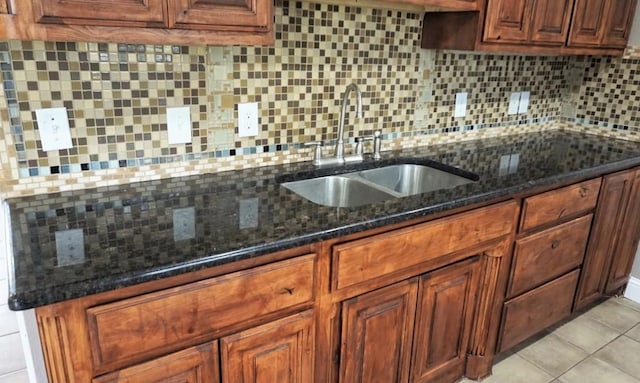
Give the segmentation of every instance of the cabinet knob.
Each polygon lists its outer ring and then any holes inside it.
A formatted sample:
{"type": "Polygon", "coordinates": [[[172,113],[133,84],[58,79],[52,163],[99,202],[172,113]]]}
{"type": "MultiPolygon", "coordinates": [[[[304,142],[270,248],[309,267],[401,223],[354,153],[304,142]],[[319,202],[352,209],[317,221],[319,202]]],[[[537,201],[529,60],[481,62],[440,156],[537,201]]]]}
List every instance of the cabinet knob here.
{"type": "Polygon", "coordinates": [[[281,290],[280,294],[286,294],[293,295],[295,288],[289,288],[285,287],[281,290]]]}
{"type": "Polygon", "coordinates": [[[588,194],[588,189],[585,187],[581,187],[579,193],[582,198],[585,198],[588,194]]]}
{"type": "Polygon", "coordinates": [[[552,241],[551,246],[552,249],[556,249],[559,245],[561,243],[557,240],[553,240],[555,241],[552,241]]]}

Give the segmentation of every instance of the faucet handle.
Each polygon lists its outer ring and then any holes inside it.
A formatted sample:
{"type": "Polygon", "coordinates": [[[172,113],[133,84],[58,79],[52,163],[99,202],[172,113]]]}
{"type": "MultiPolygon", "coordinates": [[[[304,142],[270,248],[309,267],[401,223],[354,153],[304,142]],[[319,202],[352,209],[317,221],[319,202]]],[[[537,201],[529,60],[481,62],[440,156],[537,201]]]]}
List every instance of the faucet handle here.
{"type": "Polygon", "coordinates": [[[377,160],[381,159],[381,152],[380,154],[381,148],[382,134],[381,130],[375,130],[373,136],[374,141],[373,148],[374,146],[373,157],[376,161],[377,160]]]}
{"type": "Polygon", "coordinates": [[[320,164],[322,157],[322,153],[321,148],[323,144],[322,141],[310,141],[312,142],[307,142],[303,144],[306,147],[310,147],[315,146],[314,156],[313,161],[314,164],[320,164]]]}
{"type": "Polygon", "coordinates": [[[359,136],[355,138],[356,145],[355,150],[355,154],[358,155],[362,155],[364,150],[364,142],[367,141],[373,140],[374,136],[359,136]]]}

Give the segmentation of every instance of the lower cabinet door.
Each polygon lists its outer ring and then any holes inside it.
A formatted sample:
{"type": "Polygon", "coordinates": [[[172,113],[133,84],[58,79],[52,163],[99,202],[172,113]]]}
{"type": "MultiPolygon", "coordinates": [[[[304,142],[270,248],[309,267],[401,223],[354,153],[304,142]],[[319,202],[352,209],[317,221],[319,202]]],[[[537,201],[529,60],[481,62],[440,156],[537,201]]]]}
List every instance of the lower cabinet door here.
{"type": "Polygon", "coordinates": [[[190,348],[131,367],[127,368],[93,379],[93,383],[212,383],[219,382],[218,349],[217,341],[190,348]]]}
{"type": "Polygon", "coordinates": [[[221,339],[222,383],[275,383],[279,382],[294,383],[311,383],[313,379],[314,351],[314,328],[313,312],[311,310],[291,316],[226,337],[221,339]]]}
{"type": "Polygon", "coordinates": [[[417,280],[413,278],[345,301],[342,307],[342,328],[340,364],[340,383],[408,383],[411,343],[415,313],[417,290],[417,280]]]}
{"type": "Polygon", "coordinates": [[[432,272],[421,277],[418,297],[414,339],[413,341],[412,382],[453,382],[458,380],[464,373],[467,349],[476,301],[476,295],[479,283],[479,273],[480,263],[478,257],[432,272]]]}

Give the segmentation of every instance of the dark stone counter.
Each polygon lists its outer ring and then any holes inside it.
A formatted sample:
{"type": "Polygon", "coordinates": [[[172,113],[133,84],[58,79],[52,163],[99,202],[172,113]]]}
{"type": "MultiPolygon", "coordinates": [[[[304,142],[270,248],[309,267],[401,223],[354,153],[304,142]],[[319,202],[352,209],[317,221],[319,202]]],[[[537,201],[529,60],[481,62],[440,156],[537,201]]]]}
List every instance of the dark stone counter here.
{"type": "Polygon", "coordinates": [[[10,199],[5,202],[10,216],[13,253],[9,255],[9,305],[12,310],[22,310],[180,274],[399,222],[409,219],[509,196],[547,185],[592,177],[640,165],[640,144],[571,132],[553,131],[462,142],[383,153],[382,161],[368,160],[361,164],[318,169],[307,162],[129,184],[119,186],[10,199]],[[449,189],[352,208],[333,208],[317,205],[302,198],[279,185],[285,181],[406,162],[429,164],[434,160],[478,174],[479,181],[449,189]]]}

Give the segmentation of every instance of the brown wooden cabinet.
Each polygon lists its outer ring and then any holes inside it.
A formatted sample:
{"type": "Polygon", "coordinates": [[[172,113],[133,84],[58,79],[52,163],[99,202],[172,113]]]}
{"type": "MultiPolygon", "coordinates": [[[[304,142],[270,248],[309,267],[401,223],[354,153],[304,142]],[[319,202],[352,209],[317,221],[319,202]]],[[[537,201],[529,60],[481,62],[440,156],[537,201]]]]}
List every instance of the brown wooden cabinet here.
{"type": "Polygon", "coordinates": [[[132,1],[126,0],[33,0],[33,6],[37,23],[72,24],[83,25],[124,27],[125,26],[152,27],[165,27],[165,16],[163,0],[132,1]]]}
{"type": "Polygon", "coordinates": [[[592,47],[625,48],[628,40],[632,22],[636,7],[637,0],[576,0],[573,22],[571,28],[568,41],[568,46],[577,47],[592,47]]]}
{"type": "Polygon", "coordinates": [[[413,353],[411,372],[411,382],[419,383],[455,381],[464,374],[467,353],[480,279],[480,262],[478,256],[469,260],[426,274],[420,278],[415,329],[413,341],[413,353]]]}
{"type": "MultiPolygon", "coordinates": [[[[253,0],[249,1],[237,0],[33,0],[16,2],[12,10],[17,15],[9,24],[6,32],[8,38],[29,40],[78,41],[95,41],[164,44],[237,44],[251,45],[274,43],[273,26],[273,0],[253,0]]],[[[9,0],[0,0],[7,5],[9,0]]]]}
{"type": "Polygon", "coordinates": [[[558,45],[564,45],[568,34],[573,4],[573,0],[488,0],[484,30],[484,42],[506,43],[558,45]]]}
{"type": "Polygon", "coordinates": [[[520,222],[519,235],[516,240],[507,291],[502,313],[499,346],[499,351],[505,351],[566,317],[571,314],[581,268],[584,259],[593,217],[592,213],[597,204],[602,178],[596,178],[528,197],[523,200],[522,218],[520,222]]]}
{"type": "Polygon", "coordinates": [[[340,373],[340,382],[377,383],[426,382],[453,382],[463,376],[478,287],[480,262],[478,256],[469,260],[405,281],[353,298],[343,303],[343,312],[340,373]]]}
{"type": "Polygon", "coordinates": [[[423,23],[422,48],[458,49],[545,54],[565,54],[622,55],[628,40],[637,0],[486,0],[478,12],[427,12],[423,23]]]}
{"type": "Polygon", "coordinates": [[[218,349],[217,342],[213,342],[183,350],[151,361],[127,368],[93,379],[92,383],[172,383],[176,382],[195,383],[219,383],[218,349]]]}
{"type": "Polygon", "coordinates": [[[276,382],[305,383],[313,381],[314,350],[314,324],[313,311],[309,310],[305,312],[235,334],[221,339],[222,383],[271,383],[276,382]]]}
{"type": "Polygon", "coordinates": [[[413,335],[417,293],[417,279],[412,279],[369,293],[351,299],[343,303],[342,339],[340,357],[340,383],[394,383],[407,382],[409,375],[411,340],[413,335]]]}
{"type": "Polygon", "coordinates": [[[640,214],[640,169],[619,172],[604,177],[601,194],[598,204],[578,291],[575,300],[576,309],[584,308],[606,294],[614,293],[627,283],[635,252],[640,236],[640,226],[637,221],[640,214]]]}

